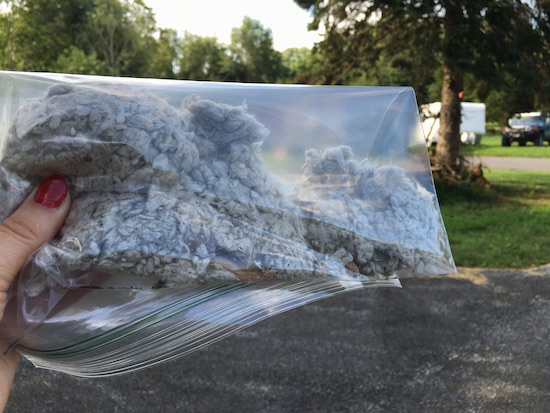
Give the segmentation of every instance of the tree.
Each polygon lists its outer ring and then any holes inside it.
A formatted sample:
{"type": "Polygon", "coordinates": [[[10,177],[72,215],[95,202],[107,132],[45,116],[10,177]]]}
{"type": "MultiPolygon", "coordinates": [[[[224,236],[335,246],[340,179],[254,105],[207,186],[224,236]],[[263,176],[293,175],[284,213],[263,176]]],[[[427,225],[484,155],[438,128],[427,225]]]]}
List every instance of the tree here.
{"type": "Polygon", "coordinates": [[[53,68],[54,71],[58,72],[78,74],[99,75],[105,75],[109,73],[109,71],[104,61],[98,59],[95,53],[88,55],[82,50],[74,46],[67,49],[63,54],[58,57],[56,64],[53,68]]]}
{"type": "Polygon", "coordinates": [[[12,2],[11,13],[13,20],[13,31],[14,39],[13,54],[17,60],[16,68],[20,70],[43,71],[53,70],[60,55],[72,46],[80,47],[81,43],[81,35],[87,14],[93,6],[93,0],[58,0],[54,2],[47,0],[23,0],[18,2],[12,2]]]}
{"type": "Polygon", "coordinates": [[[156,43],[155,37],[156,25],[152,11],[140,0],[3,0],[11,6],[2,25],[5,32],[0,34],[0,45],[3,51],[2,57],[6,56],[11,69],[31,71],[69,71],[79,73],[92,73],[116,75],[139,76],[146,74],[156,43]],[[13,33],[8,32],[10,27],[13,33]]]}
{"type": "Polygon", "coordinates": [[[180,42],[180,47],[179,70],[178,77],[182,79],[195,80],[208,80],[219,81],[224,80],[222,70],[228,57],[224,46],[218,43],[216,37],[203,37],[185,32],[183,38],[180,42]]]}
{"type": "Polygon", "coordinates": [[[244,17],[241,27],[232,29],[231,38],[231,43],[228,50],[230,58],[229,62],[225,70],[227,80],[246,82],[277,82],[282,75],[282,62],[281,53],[273,49],[273,40],[271,30],[263,27],[260,22],[249,17],[244,17]]]}
{"type": "Polygon", "coordinates": [[[326,32],[324,40],[319,44],[317,49],[327,61],[327,70],[323,81],[327,83],[340,83],[356,70],[371,74],[384,52],[400,56],[404,62],[412,64],[411,71],[419,74],[422,67],[426,68],[424,75],[429,76],[436,64],[441,67],[441,107],[439,138],[436,150],[440,161],[454,168],[461,167],[461,149],[459,131],[461,116],[460,103],[464,88],[465,74],[470,73],[495,85],[505,82],[504,73],[511,74],[511,78],[532,90],[536,86],[542,86],[537,75],[544,72],[548,58],[549,21],[548,16],[549,7],[547,0],[531,2],[529,6],[518,0],[465,0],[386,1],[376,0],[365,1],[347,0],[294,0],[298,5],[311,11],[313,18],[310,29],[318,29],[322,23],[326,32]]]}
{"type": "Polygon", "coordinates": [[[180,41],[176,31],[172,29],[161,29],[155,45],[154,43],[149,51],[148,63],[145,70],[142,74],[147,77],[161,78],[166,79],[172,79],[176,77],[175,72],[178,64],[180,41]]]}
{"type": "Polygon", "coordinates": [[[146,68],[149,55],[148,51],[155,43],[153,35],[156,30],[156,24],[152,10],[140,0],[95,0],[93,9],[87,16],[87,26],[84,34],[85,40],[85,50],[89,53],[95,52],[99,58],[105,62],[111,75],[122,75],[139,76],[146,68]]]}
{"type": "Polygon", "coordinates": [[[12,12],[12,7],[16,6],[17,2],[14,0],[0,0],[0,6],[4,7],[6,11],[0,12],[0,66],[2,69],[13,70],[14,68],[13,54],[15,45],[14,32],[14,15],[12,12]]]}
{"type": "Polygon", "coordinates": [[[282,63],[284,68],[284,78],[287,82],[294,83],[313,83],[314,80],[323,69],[323,62],[318,59],[318,55],[313,54],[311,49],[304,47],[300,48],[288,48],[282,52],[282,63]]]}

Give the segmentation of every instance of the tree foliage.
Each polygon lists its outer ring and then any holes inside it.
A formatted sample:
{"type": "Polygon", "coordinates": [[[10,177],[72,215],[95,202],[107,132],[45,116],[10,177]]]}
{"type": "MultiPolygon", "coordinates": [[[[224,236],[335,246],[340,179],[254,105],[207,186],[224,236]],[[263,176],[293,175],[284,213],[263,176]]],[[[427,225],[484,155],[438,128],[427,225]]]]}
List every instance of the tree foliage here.
{"type": "Polygon", "coordinates": [[[178,58],[179,38],[176,31],[172,29],[161,29],[159,32],[158,39],[156,45],[152,44],[148,51],[148,63],[142,73],[143,76],[167,79],[171,79],[175,78],[175,68],[178,58]]]}
{"type": "Polygon", "coordinates": [[[143,68],[147,63],[149,46],[153,45],[154,41],[153,37],[156,27],[153,12],[140,0],[94,0],[94,5],[91,11],[86,16],[86,29],[82,34],[85,49],[89,52],[94,52],[105,62],[110,75],[139,75],[143,68]]]}
{"type": "Polygon", "coordinates": [[[282,61],[284,69],[284,78],[291,83],[299,83],[308,84],[315,83],[315,79],[318,78],[319,73],[322,73],[324,66],[323,61],[319,59],[319,55],[314,54],[312,50],[305,47],[300,48],[289,48],[282,52],[282,61]]]}
{"type": "Polygon", "coordinates": [[[14,28],[14,57],[17,61],[15,68],[20,70],[39,71],[51,70],[55,66],[59,56],[72,46],[80,48],[82,41],[81,37],[87,14],[93,6],[93,0],[58,0],[53,2],[49,0],[24,0],[17,2],[12,2],[11,6],[14,28]]]}
{"type": "Polygon", "coordinates": [[[203,37],[186,32],[180,43],[180,50],[178,78],[193,80],[209,80],[218,81],[225,80],[223,75],[224,67],[228,58],[225,51],[225,47],[219,43],[215,37],[203,37]]]}
{"type": "Polygon", "coordinates": [[[230,58],[226,71],[226,76],[228,80],[247,82],[274,82],[278,81],[281,73],[282,65],[282,58],[280,52],[273,49],[273,37],[270,29],[264,28],[260,22],[249,17],[245,17],[240,28],[233,28],[231,35],[231,43],[228,49],[228,54],[230,58]]]}
{"type": "Polygon", "coordinates": [[[68,65],[63,69],[92,73],[118,75],[139,75],[148,63],[148,51],[155,42],[153,35],[156,29],[153,13],[141,0],[22,0],[18,1],[7,1],[9,11],[3,15],[2,38],[3,68],[31,71],[59,71],[61,66],[68,65]],[[9,56],[9,62],[6,61],[5,55],[9,56]]]}
{"type": "Polygon", "coordinates": [[[141,0],[4,0],[0,3],[5,5],[0,14],[0,68],[10,70],[68,72],[106,75],[246,82],[270,82],[287,81],[287,69],[283,67],[281,53],[274,50],[271,30],[263,27],[259,21],[245,17],[241,26],[232,30],[230,45],[223,45],[214,37],[203,37],[186,32],[180,37],[176,29],[158,29],[152,10],[141,0]]]}
{"type": "Polygon", "coordinates": [[[1,6],[9,10],[0,12],[0,67],[5,68],[12,71],[14,67],[13,52],[15,43],[14,26],[14,14],[10,11],[12,6],[16,3],[15,0],[2,0],[0,6],[1,6]]]}
{"type": "Polygon", "coordinates": [[[90,54],[87,54],[82,50],[76,47],[72,46],[65,50],[63,54],[59,56],[54,67],[55,71],[78,74],[101,75],[108,74],[109,70],[105,62],[97,58],[97,56],[94,51],[90,54]]]}

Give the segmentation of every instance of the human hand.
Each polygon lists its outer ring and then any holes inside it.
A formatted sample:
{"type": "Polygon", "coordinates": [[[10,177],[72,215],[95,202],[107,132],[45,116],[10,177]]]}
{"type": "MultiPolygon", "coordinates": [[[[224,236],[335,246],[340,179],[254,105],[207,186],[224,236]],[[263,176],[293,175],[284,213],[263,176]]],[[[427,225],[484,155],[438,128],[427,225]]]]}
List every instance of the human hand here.
{"type": "MultiPolygon", "coordinates": [[[[70,197],[67,191],[67,185],[63,178],[55,175],[44,180],[29,196],[14,213],[3,221],[0,225],[0,321],[3,316],[10,287],[32,253],[55,236],[62,225],[68,213],[70,205],[70,197]]],[[[7,402],[17,367],[19,357],[17,352],[13,350],[3,357],[0,354],[0,412],[4,409],[7,402]]]]}

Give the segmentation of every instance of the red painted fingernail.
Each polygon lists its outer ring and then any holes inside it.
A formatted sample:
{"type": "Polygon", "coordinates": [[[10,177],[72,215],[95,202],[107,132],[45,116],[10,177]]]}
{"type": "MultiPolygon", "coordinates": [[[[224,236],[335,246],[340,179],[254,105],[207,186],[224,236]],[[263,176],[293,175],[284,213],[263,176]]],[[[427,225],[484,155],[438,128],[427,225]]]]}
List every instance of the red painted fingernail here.
{"type": "Polygon", "coordinates": [[[58,208],[66,197],[68,189],[65,180],[59,176],[50,176],[42,181],[38,188],[34,197],[35,202],[49,208],[58,208]]]}

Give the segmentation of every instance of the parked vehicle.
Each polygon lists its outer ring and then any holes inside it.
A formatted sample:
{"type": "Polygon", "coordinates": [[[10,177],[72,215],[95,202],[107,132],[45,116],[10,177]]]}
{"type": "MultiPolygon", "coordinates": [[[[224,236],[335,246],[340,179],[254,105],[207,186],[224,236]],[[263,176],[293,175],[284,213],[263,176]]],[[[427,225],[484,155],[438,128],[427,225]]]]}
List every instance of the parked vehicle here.
{"type": "MultiPolygon", "coordinates": [[[[461,140],[462,144],[471,145],[479,144],[486,131],[485,127],[486,119],[486,105],[483,103],[467,102],[461,102],[461,123],[460,128],[461,140]]],[[[437,142],[439,133],[439,116],[441,108],[441,102],[435,102],[430,104],[420,105],[420,111],[422,126],[428,147],[437,142]]]]}
{"type": "Polygon", "coordinates": [[[530,112],[526,113],[518,113],[508,120],[508,126],[504,127],[501,133],[502,137],[501,146],[510,146],[512,142],[518,142],[518,146],[525,146],[527,142],[531,142],[536,146],[542,146],[545,140],[550,143],[550,114],[543,112],[530,112]]]}

